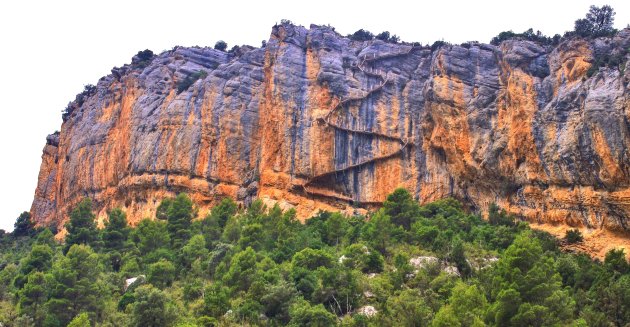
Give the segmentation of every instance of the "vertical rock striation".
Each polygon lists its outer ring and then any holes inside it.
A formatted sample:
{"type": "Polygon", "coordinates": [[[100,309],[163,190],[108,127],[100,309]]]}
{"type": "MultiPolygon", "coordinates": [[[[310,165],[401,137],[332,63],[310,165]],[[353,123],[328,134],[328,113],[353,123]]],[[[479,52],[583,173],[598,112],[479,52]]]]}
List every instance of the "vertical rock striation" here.
{"type": "Polygon", "coordinates": [[[396,187],[407,187],[421,203],[452,195],[466,201],[473,209],[484,210],[493,202],[531,221],[624,230],[630,229],[629,94],[630,69],[603,68],[590,77],[586,74],[599,53],[626,53],[630,45],[630,29],[622,30],[616,37],[591,40],[571,39],[554,48],[522,40],[505,41],[499,46],[472,43],[436,49],[377,41],[355,42],[341,36],[331,28],[312,25],[310,29],[286,24],[275,26],[265,48],[242,47],[231,54],[207,48],[174,48],[144,63],[137,59],[100,80],[95,89],[84,93],[70,106],[60,133],[48,136],[31,213],[38,224],[55,224],[67,220],[68,210],[85,196],[92,197],[102,219],[109,208],[123,206],[133,222],[152,215],[161,198],[183,191],[189,193],[203,211],[227,195],[247,205],[254,197],[297,209],[299,217],[306,218],[319,209],[352,210],[374,206],[396,187]],[[181,82],[193,77],[200,77],[189,86],[181,82]]]}

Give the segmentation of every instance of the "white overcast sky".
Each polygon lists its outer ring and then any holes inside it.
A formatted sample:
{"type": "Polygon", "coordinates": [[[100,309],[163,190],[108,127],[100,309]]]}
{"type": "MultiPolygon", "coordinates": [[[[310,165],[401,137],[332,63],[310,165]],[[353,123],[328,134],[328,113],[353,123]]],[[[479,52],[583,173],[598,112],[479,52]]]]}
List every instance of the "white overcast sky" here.
{"type": "Polygon", "coordinates": [[[616,28],[623,28],[630,22],[630,0],[514,1],[454,1],[444,0],[426,1],[398,0],[365,1],[321,0],[304,2],[296,1],[191,1],[187,0],[155,1],[110,0],[106,1],[63,1],[2,0],[0,4],[0,93],[2,116],[0,120],[0,228],[11,230],[16,217],[23,211],[29,210],[36,185],[41,155],[46,135],[60,129],[62,108],[87,84],[94,84],[113,67],[125,64],[139,50],[150,49],[157,53],[177,45],[190,46],[211,46],[221,38],[231,46],[235,44],[260,45],[261,41],[268,38],[272,25],[284,18],[305,26],[316,24],[329,24],[345,35],[362,27],[375,33],[387,30],[405,40],[426,43],[441,40],[457,43],[474,40],[486,42],[503,30],[523,31],[530,27],[550,35],[572,29],[575,20],[584,16],[590,5],[610,4],[616,11],[616,28]]]}

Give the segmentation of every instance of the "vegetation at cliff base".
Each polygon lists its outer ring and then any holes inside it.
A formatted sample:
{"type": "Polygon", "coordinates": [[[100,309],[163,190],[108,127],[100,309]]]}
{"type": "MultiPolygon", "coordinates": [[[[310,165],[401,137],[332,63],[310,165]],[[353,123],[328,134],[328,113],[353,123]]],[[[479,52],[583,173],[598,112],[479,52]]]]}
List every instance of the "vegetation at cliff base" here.
{"type": "Polygon", "coordinates": [[[583,236],[581,232],[576,229],[572,229],[567,231],[566,230],[565,241],[570,244],[579,243],[583,241],[583,236]]]}
{"type": "MultiPolygon", "coordinates": [[[[17,219],[14,232],[0,237],[0,323],[5,326],[385,326],[626,326],[630,321],[630,266],[622,250],[612,250],[601,263],[586,256],[560,252],[556,239],[545,233],[533,230],[495,205],[490,206],[486,219],[466,211],[457,200],[445,199],[419,206],[406,190],[400,189],[388,196],[381,209],[366,215],[345,216],[335,212],[321,212],[304,223],[297,221],[293,210],[283,211],[277,206],[269,208],[258,200],[242,211],[231,199],[225,199],[201,219],[195,219],[198,210],[188,196],[181,194],[160,204],[155,219],[144,219],[131,228],[122,209],[112,209],[101,229],[96,228],[91,200],[87,199],[77,204],[66,223],[65,243],[59,243],[48,228],[35,228],[26,212],[17,219]]],[[[577,242],[582,235],[572,230],[566,239],[577,242]]]]}

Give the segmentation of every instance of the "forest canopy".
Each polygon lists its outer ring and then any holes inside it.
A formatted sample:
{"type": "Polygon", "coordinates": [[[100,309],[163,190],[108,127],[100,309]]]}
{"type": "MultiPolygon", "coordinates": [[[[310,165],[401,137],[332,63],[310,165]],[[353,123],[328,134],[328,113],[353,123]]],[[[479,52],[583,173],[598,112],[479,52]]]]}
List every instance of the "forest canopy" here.
{"type": "MultiPolygon", "coordinates": [[[[103,228],[95,228],[91,201],[87,199],[78,204],[70,216],[65,243],[58,243],[49,229],[35,227],[25,213],[18,218],[16,232],[0,237],[0,323],[6,326],[281,326],[556,326],[624,326],[630,323],[630,266],[622,250],[612,250],[601,263],[584,255],[561,252],[557,239],[531,228],[493,204],[485,217],[466,211],[455,199],[445,199],[420,206],[406,190],[400,188],[388,196],[382,208],[365,216],[346,216],[336,212],[321,212],[304,223],[297,221],[293,210],[283,211],[277,206],[269,208],[258,200],[242,211],[230,198],[223,200],[203,219],[193,219],[197,208],[186,194],[163,200],[154,219],[144,219],[131,229],[122,208],[111,210],[103,228]]],[[[572,242],[581,242],[575,230],[570,236],[572,242]]]]}

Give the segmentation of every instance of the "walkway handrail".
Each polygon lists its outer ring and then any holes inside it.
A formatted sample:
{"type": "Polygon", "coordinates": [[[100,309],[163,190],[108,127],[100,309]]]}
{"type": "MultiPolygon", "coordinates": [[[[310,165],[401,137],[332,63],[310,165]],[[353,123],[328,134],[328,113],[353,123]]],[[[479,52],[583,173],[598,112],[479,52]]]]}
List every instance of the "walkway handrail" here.
{"type": "Polygon", "coordinates": [[[372,59],[365,55],[357,66],[364,74],[378,77],[383,80],[379,85],[371,89],[361,96],[342,100],[333,105],[323,118],[321,117],[317,119],[324,122],[329,126],[341,130],[352,133],[371,135],[391,140],[397,141],[401,143],[401,147],[391,153],[371,158],[361,162],[332,170],[310,177],[302,186],[305,193],[318,196],[331,197],[340,200],[349,201],[366,204],[375,202],[371,201],[355,201],[350,197],[333,191],[329,194],[309,190],[308,186],[312,184],[318,180],[331,175],[359,168],[370,163],[377,162],[389,159],[403,153],[404,149],[409,145],[414,145],[406,138],[399,137],[372,131],[346,128],[329,120],[332,114],[350,102],[364,100],[372,94],[380,90],[390,82],[389,75],[389,70],[385,73],[377,69],[366,67],[365,63],[382,59],[409,54],[414,49],[411,46],[409,49],[393,53],[386,53],[377,57],[376,53],[372,53],[372,59]]]}

